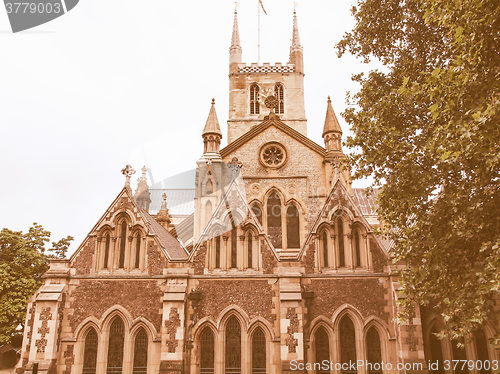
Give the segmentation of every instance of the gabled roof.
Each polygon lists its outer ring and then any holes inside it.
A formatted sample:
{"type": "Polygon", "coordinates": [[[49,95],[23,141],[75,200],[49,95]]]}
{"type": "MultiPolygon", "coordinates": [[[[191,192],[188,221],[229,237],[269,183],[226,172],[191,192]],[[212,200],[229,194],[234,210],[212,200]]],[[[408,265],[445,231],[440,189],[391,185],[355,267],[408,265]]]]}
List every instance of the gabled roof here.
{"type": "Polygon", "coordinates": [[[256,136],[265,130],[272,126],[274,126],[294,139],[322,156],[326,156],[326,150],[322,147],[294,129],[284,123],[275,114],[271,113],[270,115],[265,117],[264,121],[252,128],[240,137],[226,146],[220,152],[221,157],[226,157],[256,136]]]}
{"type": "Polygon", "coordinates": [[[112,213],[118,210],[127,211],[137,218],[139,223],[142,223],[147,233],[152,236],[169,261],[183,261],[187,259],[188,255],[187,251],[176,238],[175,238],[151,216],[144,210],[138,206],[133,196],[132,191],[128,188],[124,187],[109,207],[96,224],[90,231],[85,240],[81,243],[79,247],[71,257],[69,261],[73,261],[84,247],[90,236],[94,234],[99,227],[103,224],[112,213]]]}

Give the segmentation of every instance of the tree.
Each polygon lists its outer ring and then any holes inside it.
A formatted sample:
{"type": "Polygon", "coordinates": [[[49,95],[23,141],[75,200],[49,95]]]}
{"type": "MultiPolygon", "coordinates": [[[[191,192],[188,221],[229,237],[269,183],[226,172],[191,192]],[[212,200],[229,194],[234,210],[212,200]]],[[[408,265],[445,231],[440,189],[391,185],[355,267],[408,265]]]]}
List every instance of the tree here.
{"type": "Polygon", "coordinates": [[[408,312],[415,303],[435,306],[447,323],[447,328],[452,338],[463,338],[491,316],[494,297],[498,297],[500,285],[500,66],[500,3],[496,0],[360,0],[352,10],[356,23],[352,32],[346,34],[336,46],[339,57],[348,51],[366,62],[376,58],[384,67],[371,72],[366,76],[361,74],[352,76],[360,85],[359,92],[347,98],[354,104],[342,114],[355,134],[347,139],[347,145],[356,149],[350,159],[356,177],[374,176],[375,186],[382,186],[379,195],[379,210],[384,226],[382,232],[395,240],[394,263],[405,265],[401,275],[406,298],[403,304],[408,312]]]}
{"type": "Polygon", "coordinates": [[[42,226],[35,223],[26,233],[18,231],[12,231],[5,228],[0,231],[0,344],[8,344],[17,331],[24,325],[28,300],[41,285],[41,277],[48,269],[48,259],[53,258],[64,258],[73,237],[69,236],[53,243],[51,248],[46,250],[45,246],[51,235],[49,231],[44,230],[42,226]]]}

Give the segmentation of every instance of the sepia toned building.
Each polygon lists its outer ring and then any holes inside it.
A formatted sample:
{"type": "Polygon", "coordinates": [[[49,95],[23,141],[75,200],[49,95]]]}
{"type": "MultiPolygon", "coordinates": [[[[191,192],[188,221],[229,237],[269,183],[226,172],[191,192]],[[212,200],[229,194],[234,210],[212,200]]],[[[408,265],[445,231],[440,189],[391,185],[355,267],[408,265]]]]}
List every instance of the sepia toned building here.
{"type": "MultiPolygon", "coordinates": [[[[243,64],[236,12],[229,57],[229,117],[227,125],[228,146],[220,149],[222,134],[213,100],[205,127],[200,123],[204,144],[197,166],[195,186],[192,190],[164,190],[148,186],[145,168],[134,193],[129,182],[134,172],[130,165],[122,170],[127,183],[69,260],[53,260],[42,285],[29,302],[19,373],[100,374],[184,373],[203,374],[315,373],[378,374],[429,371],[428,362],[450,359],[495,360],[499,355],[486,342],[497,332],[490,324],[473,336],[463,350],[457,348],[448,339],[438,340],[435,334],[444,326],[436,313],[416,307],[411,321],[398,325],[395,321],[401,292],[396,269],[390,265],[391,242],[376,235],[375,230],[381,223],[376,211],[376,191],[369,193],[352,187],[341,142],[342,131],[328,97],[321,146],[308,138],[305,110],[303,54],[295,12],[289,62],[285,64],[243,64]],[[362,361],[362,366],[337,366],[362,361]],[[307,366],[327,361],[331,366],[307,366]]],[[[484,368],[470,373],[492,373],[484,368]]]]}

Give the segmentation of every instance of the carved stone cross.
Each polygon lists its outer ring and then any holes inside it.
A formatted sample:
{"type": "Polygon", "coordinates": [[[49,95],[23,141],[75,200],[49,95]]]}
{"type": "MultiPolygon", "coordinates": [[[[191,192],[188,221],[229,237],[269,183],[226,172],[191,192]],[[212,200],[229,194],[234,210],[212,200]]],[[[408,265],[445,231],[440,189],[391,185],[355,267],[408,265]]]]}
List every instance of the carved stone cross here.
{"type": "Polygon", "coordinates": [[[126,165],[126,167],[125,168],[121,170],[122,174],[124,175],[126,179],[125,182],[125,187],[129,187],[130,189],[130,177],[135,174],[136,171],[133,169],[131,165],[126,165]]]}

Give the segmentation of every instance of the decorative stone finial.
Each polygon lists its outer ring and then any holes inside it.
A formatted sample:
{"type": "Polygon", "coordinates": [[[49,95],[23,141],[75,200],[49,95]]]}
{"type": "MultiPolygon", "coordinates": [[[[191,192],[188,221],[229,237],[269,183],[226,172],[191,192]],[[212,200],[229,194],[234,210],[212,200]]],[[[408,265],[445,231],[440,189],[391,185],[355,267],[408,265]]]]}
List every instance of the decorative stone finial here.
{"type": "Polygon", "coordinates": [[[126,165],[126,167],[125,168],[121,170],[121,172],[125,177],[125,187],[130,188],[130,180],[131,176],[135,174],[136,172],[132,167],[131,165],[126,165]]]}
{"type": "Polygon", "coordinates": [[[212,98],[212,105],[215,105],[215,100],[216,99],[212,98]]]}
{"type": "Polygon", "coordinates": [[[231,168],[231,180],[234,181],[238,176],[242,167],[243,167],[243,163],[240,161],[239,161],[237,157],[233,157],[230,163],[226,165],[230,170],[231,168]]]}

